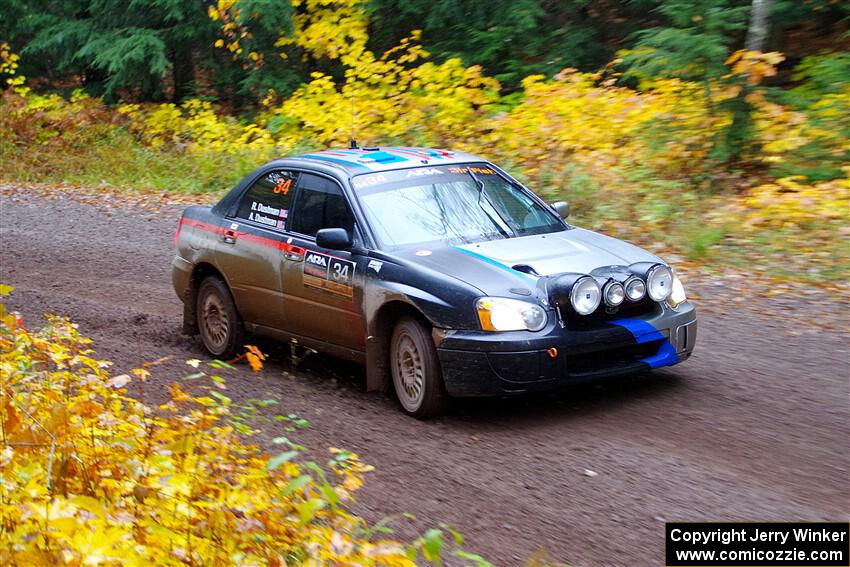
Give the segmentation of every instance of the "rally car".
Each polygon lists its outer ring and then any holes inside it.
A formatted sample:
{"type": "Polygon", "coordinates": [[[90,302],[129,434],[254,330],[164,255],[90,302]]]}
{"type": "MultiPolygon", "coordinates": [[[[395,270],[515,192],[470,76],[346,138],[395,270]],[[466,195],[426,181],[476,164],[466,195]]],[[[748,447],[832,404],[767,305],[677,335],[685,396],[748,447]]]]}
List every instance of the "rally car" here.
{"type": "Polygon", "coordinates": [[[184,306],[184,332],[199,335],[210,355],[226,359],[241,350],[246,332],[291,342],[366,364],[367,389],[393,388],[404,411],[421,418],[441,413],[449,396],[503,395],[551,388],[595,378],[626,374],[677,364],[691,355],[696,339],[696,314],[672,268],[657,257],[633,245],[568,224],[569,205],[563,201],[549,205],[500,168],[478,156],[455,151],[402,147],[352,148],[304,154],[267,163],[246,177],[214,206],[187,207],[179,222],[172,283],[184,306]]]}

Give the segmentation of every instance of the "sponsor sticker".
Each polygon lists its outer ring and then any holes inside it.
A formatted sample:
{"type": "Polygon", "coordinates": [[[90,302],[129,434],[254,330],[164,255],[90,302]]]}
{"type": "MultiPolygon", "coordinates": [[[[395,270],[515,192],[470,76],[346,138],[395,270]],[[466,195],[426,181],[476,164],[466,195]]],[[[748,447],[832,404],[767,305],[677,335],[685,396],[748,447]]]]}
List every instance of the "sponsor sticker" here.
{"type": "Polygon", "coordinates": [[[474,174],[489,175],[496,175],[496,171],[490,168],[486,167],[478,167],[473,166],[469,167],[450,167],[449,170],[450,173],[459,174],[465,174],[470,172],[474,174]]]}
{"type": "Polygon", "coordinates": [[[304,285],[320,289],[338,295],[349,298],[353,297],[353,277],[356,266],[355,262],[342,259],[315,251],[308,251],[305,256],[304,263],[303,281],[304,285]]]}
{"type": "Polygon", "coordinates": [[[288,209],[275,207],[256,201],[252,201],[248,219],[266,226],[273,227],[281,229],[285,227],[285,223],[288,216],[288,209]]]}
{"type": "Polygon", "coordinates": [[[407,173],[405,175],[406,178],[415,177],[420,177],[434,175],[441,175],[445,173],[442,169],[434,167],[429,167],[427,168],[418,168],[407,170],[407,173]]]}
{"type": "Polygon", "coordinates": [[[388,181],[387,177],[382,173],[374,173],[376,174],[362,175],[351,180],[355,189],[361,189],[359,188],[374,186],[388,181]]]}
{"type": "Polygon", "coordinates": [[[381,261],[375,260],[370,260],[368,264],[368,268],[374,270],[376,273],[380,271],[382,267],[383,263],[381,261]]]}

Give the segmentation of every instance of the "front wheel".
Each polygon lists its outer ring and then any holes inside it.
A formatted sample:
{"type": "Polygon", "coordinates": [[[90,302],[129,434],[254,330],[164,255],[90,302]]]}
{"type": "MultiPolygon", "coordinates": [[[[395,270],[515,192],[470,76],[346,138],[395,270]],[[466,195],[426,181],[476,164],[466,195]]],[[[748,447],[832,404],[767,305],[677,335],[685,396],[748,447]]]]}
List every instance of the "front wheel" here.
{"type": "Polygon", "coordinates": [[[225,282],[213,275],[203,280],[198,290],[196,312],[198,327],[204,346],[213,356],[224,359],[231,358],[238,353],[242,346],[244,335],[244,328],[231,294],[225,282]]]}
{"type": "Polygon", "coordinates": [[[392,336],[390,348],[390,364],[395,392],[404,411],[417,418],[426,418],[442,413],[447,406],[447,396],[436,351],[428,329],[413,318],[402,318],[396,325],[392,336]]]}

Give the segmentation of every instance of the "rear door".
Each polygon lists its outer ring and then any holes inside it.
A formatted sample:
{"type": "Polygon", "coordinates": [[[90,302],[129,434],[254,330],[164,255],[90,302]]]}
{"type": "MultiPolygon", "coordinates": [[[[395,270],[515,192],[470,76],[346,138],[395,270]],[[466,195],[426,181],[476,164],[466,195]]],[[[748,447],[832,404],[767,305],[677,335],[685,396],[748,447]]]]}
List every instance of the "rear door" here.
{"type": "Polygon", "coordinates": [[[284,309],[287,314],[287,329],[294,333],[360,351],[365,350],[365,322],[361,311],[363,282],[365,270],[364,258],[346,251],[323,249],[316,245],[315,236],[318,230],[325,228],[345,228],[358,239],[357,227],[348,202],[340,185],[334,179],[314,174],[302,173],[297,184],[297,191],[289,221],[290,249],[299,253],[287,253],[284,269],[284,309]]]}
{"type": "Polygon", "coordinates": [[[286,321],[282,296],[282,271],[283,251],[286,247],[285,229],[299,172],[281,169],[274,169],[262,173],[248,188],[228,213],[219,232],[219,241],[216,248],[216,261],[226,276],[241,315],[246,321],[276,328],[285,328],[286,321]]]}

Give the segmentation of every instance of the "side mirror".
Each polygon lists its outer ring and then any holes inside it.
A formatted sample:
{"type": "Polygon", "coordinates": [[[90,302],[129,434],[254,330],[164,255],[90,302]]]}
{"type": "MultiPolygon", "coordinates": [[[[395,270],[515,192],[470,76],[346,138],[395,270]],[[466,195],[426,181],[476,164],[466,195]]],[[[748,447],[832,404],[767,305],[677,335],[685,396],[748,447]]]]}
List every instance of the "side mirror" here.
{"type": "Polygon", "coordinates": [[[551,204],[551,206],[556,213],[563,219],[567,219],[570,214],[570,205],[565,201],[558,201],[551,204]]]}
{"type": "Polygon", "coordinates": [[[319,230],[316,234],[316,242],[319,247],[334,250],[346,250],[351,248],[353,244],[352,238],[349,232],[342,228],[326,228],[319,230]]]}

